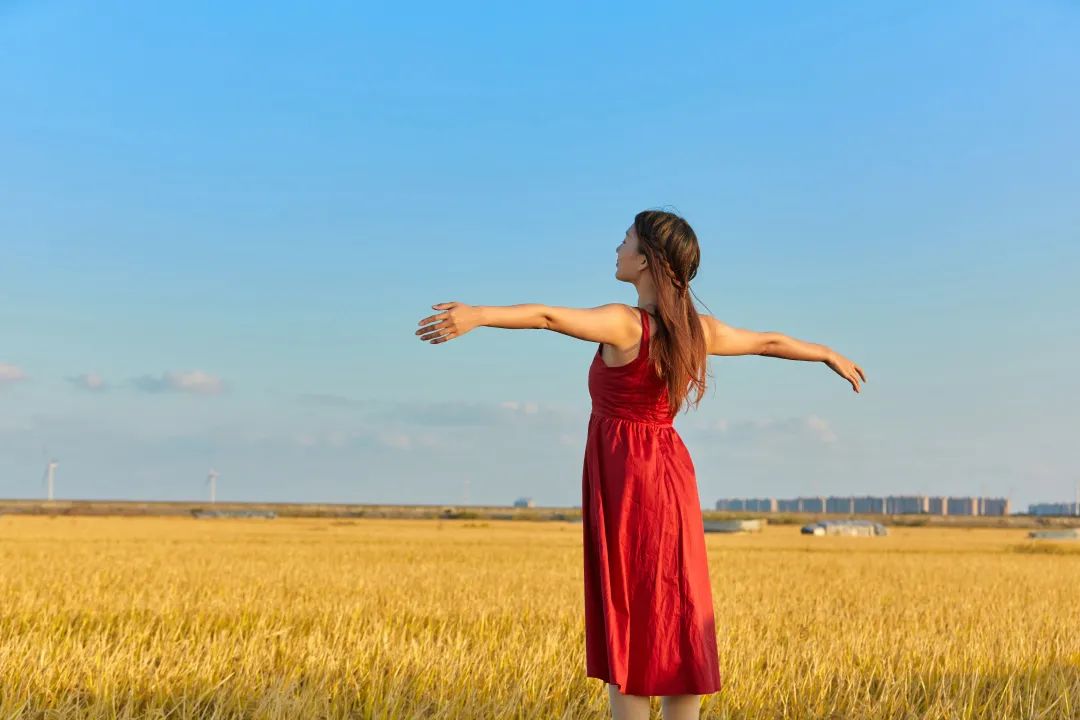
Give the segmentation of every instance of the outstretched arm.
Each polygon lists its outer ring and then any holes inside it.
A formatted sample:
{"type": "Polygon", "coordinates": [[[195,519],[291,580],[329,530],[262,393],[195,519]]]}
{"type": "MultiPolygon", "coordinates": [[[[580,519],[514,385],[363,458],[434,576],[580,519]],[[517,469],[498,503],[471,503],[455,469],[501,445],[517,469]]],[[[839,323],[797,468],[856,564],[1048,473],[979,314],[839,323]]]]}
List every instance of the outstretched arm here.
{"type": "Polygon", "coordinates": [[[633,347],[640,339],[640,320],[635,311],[625,304],[613,303],[593,308],[576,308],[549,306],[541,304],[522,304],[506,306],[472,306],[456,302],[434,304],[433,309],[441,311],[419,321],[420,329],[415,332],[421,340],[437,344],[459,337],[477,327],[484,326],[509,329],[546,329],[590,342],[604,342],[623,349],[633,347]]]}
{"type": "Polygon", "coordinates": [[[708,353],[712,355],[757,355],[795,360],[823,362],[851,383],[854,391],[860,393],[860,382],[866,382],[866,375],[860,366],[824,345],[800,340],[778,332],[759,332],[730,326],[710,315],[699,315],[706,330],[708,353]]]}
{"type": "Polygon", "coordinates": [[[784,359],[821,362],[826,361],[833,352],[830,348],[825,345],[801,340],[778,332],[769,332],[767,344],[760,355],[784,359]]]}
{"type": "Polygon", "coordinates": [[[763,355],[786,359],[819,361],[824,363],[842,377],[850,382],[855,393],[860,392],[860,382],[866,382],[866,376],[862,368],[857,364],[828,347],[824,345],[799,340],[781,333],[771,333],[772,338],[770,343],[763,355]]]}

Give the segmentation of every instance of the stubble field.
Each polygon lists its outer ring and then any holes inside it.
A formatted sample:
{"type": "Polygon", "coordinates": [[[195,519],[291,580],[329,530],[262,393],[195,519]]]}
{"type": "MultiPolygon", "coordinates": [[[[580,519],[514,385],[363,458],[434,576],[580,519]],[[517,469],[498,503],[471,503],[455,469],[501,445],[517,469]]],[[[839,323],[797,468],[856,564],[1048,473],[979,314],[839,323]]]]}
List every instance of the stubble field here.
{"type": "MultiPolygon", "coordinates": [[[[0,516],[0,718],[605,718],[607,711],[603,683],[584,677],[581,525],[561,522],[37,517],[0,516]]],[[[702,703],[705,718],[965,718],[1080,718],[1080,552],[1067,545],[1035,544],[1022,530],[897,528],[884,538],[815,538],[800,535],[796,526],[780,526],[758,535],[708,535],[723,689],[702,703]]]]}

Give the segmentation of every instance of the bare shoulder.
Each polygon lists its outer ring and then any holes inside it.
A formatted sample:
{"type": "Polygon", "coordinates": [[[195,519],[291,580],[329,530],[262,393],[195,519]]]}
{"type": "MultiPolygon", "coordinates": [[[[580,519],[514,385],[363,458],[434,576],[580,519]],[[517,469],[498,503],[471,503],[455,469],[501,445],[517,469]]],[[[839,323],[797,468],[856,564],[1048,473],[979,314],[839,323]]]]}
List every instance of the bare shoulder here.
{"type": "Polygon", "coordinates": [[[712,340],[715,334],[715,330],[716,324],[720,322],[719,320],[710,314],[698,313],[698,317],[706,340],[706,347],[712,347],[712,340]]]}
{"type": "Polygon", "coordinates": [[[554,306],[544,306],[544,328],[583,340],[594,342],[603,342],[621,349],[633,346],[639,341],[641,333],[641,324],[638,310],[624,303],[609,303],[589,308],[581,308],[554,306]]]}
{"type": "Polygon", "coordinates": [[[641,322],[640,311],[637,307],[624,303],[617,302],[600,306],[595,309],[603,312],[606,317],[620,326],[624,332],[630,335],[640,331],[641,327],[641,322]]]}
{"type": "Polygon", "coordinates": [[[625,303],[613,303],[617,305],[622,318],[624,341],[617,343],[609,343],[623,350],[635,349],[641,341],[644,330],[640,314],[647,311],[625,303]]]}

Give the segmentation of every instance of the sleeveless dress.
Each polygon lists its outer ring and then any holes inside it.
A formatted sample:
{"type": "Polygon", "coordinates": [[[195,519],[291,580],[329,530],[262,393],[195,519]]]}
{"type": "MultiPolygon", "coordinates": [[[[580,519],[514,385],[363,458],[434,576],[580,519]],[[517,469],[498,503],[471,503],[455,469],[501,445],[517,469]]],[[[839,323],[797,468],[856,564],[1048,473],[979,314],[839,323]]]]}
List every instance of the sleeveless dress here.
{"type": "Polygon", "coordinates": [[[601,360],[601,342],[588,373],[588,386],[592,402],[583,467],[582,502],[587,676],[618,685],[622,694],[641,695],[707,694],[719,691],[721,684],[701,507],[694,465],[670,418],[667,387],[649,363],[649,315],[639,307],[643,332],[637,357],[627,365],[609,367],[601,360]]]}

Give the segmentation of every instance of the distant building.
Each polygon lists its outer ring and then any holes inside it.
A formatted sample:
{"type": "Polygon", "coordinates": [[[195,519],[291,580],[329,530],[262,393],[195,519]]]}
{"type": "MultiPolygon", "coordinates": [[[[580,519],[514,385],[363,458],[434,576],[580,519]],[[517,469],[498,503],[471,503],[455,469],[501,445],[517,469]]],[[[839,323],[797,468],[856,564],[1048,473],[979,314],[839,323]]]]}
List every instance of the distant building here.
{"type": "Polygon", "coordinates": [[[746,507],[747,511],[762,512],[775,512],[776,510],[777,501],[772,498],[758,498],[747,500],[746,507]]]}
{"type": "Polygon", "coordinates": [[[770,498],[735,498],[718,500],[715,505],[715,509],[719,511],[739,511],[762,512],[776,512],[777,508],[777,500],[770,498]]]}
{"type": "Polygon", "coordinates": [[[929,497],[921,495],[916,495],[912,496],[890,496],[886,498],[886,514],[924,514],[928,512],[929,506],[929,497]]]}
{"type": "Polygon", "coordinates": [[[821,513],[826,512],[826,498],[822,497],[800,497],[792,499],[783,499],[777,501],[777,507],[779,512],[808,512],[821,513]]]}
{"type": "Polygon", "coordinates": [[[885,514],[885,499],[881,497],[866,496],[854,498],[855,512],[861,514],[885,514]]]}
{"type": "Polygon", "coordinates": [[[516,508],[531,508],[535,506],[534,500],[530,497],[521,497],[514,501],[513,506],[516,508]]]}
{"type": "Polygon", "coordinates": [[[844,513],[851,514],[855,512],[855,505],[853,497],[837,497],[831,496],[826,499],[826,512],[831,513],[844,513]]]}
{"type": "Polygon", "coordinates": [[[1028,513],[1032,515],[1050,515],[1069,516],[1080,515],[1078,511],[1076,503],[1038,503],[1029,505],[1028,509],[1028,513]]]}
{"type": "MultiPolygon", "coordinates": [[[[813,496],[781,499],[771,498],[738,498],[716,500],[716,510],[729,511],[804,513],[857,514],[920,514],[978,516],[1004,516],[1010,514],[1010,500],[1002,497],[954,497],[915,495],[893,495],[889,496],[813,496]]],[[[1062,503],[1030,506],[1032,514],[1073,514],[1076,505],[1062,503]]]]}
{"type": "Polygon", "coordinates": [[[985,497],[980,499],[980,515],[986,515],[1001,516],[1010,514],[1010,501],[1006,498],[991,498],[985,497]]]}
{"type": "Polygon", "coordinates": [[[949,497],[947,503],[948,515],[957,515],[974,516],[979,514],[979,506],[978,499],[974,497],[949,497]]]}

